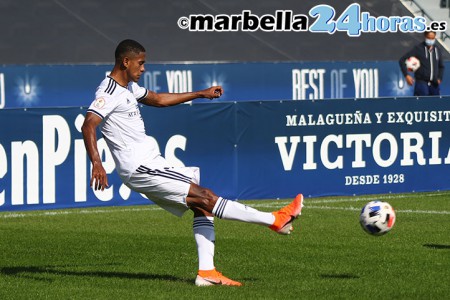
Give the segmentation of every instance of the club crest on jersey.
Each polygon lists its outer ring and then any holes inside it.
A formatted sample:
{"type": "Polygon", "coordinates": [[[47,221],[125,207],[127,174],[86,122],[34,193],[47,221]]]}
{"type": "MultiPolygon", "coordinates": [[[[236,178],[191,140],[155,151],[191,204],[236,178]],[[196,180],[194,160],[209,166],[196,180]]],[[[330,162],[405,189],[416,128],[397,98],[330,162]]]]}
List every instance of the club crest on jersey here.
{"type": "Polygon", "coordinates": [[[94,101],[94,107],[99,108],[97,109],[101,109],[105,104],[105,102],[104,98],[99,98],[95,100],[94,101]]]}

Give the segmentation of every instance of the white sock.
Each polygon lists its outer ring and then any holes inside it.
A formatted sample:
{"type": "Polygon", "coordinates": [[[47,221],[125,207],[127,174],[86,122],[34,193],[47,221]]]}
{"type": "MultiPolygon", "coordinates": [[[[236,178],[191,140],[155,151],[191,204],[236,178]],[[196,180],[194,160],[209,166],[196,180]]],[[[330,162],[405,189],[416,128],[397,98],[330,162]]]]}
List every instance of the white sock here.
{"type": "Polygon", "coordinates": [[[242,204],[238,202],[229,200],[219,197],[212,211],[213,214],[219,218],[229,220],[233,220],[251,223],[269,226],[273,225],[275,220],[275,216],[271,213],[266,212],[262,212],[255,209],[242,204]]]}
{"type": "Polygon", "coordinates": [[[199,270],[210,270],[214,269],[214,260],[215,238],[214,221],[214,217],[208,217],[204,216],[194,218],[193,225],[194,237],[197,245],[199,264],[199,270]]]}

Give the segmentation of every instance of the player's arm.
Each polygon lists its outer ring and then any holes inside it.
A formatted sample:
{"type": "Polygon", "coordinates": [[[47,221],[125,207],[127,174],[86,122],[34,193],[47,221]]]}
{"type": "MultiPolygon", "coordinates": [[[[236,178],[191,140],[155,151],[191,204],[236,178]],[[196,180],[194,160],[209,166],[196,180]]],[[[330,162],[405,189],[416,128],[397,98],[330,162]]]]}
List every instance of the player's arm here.
{"type": "Polygon", "coordinates": [[[212,87],[202,90],[194,92],[180,93],[156,93],[152,91],[148,90],[147,95],[141,100],[139,102],[146,105],[160,107],[164,107],[171,106],[190,101],[199,98],[206,98],[210,99],[219,98],[223,94],[223,90],[221,86],[212,86],[212,87]]]}
{"type": "Polygon", "coordinates": [[[93,166],[92,170],[92,174],[90,182],[90,187],[94,186],[95,190],[102,190],[109,186],[106,173],[102,165],[101,159],[98,151],[97,144],[96,130],[97,126],[101,123],[102,119],[97,115],[93,113],[89,112],[86,115],[82,128],[82,133],[86,149],[93,166]]]}

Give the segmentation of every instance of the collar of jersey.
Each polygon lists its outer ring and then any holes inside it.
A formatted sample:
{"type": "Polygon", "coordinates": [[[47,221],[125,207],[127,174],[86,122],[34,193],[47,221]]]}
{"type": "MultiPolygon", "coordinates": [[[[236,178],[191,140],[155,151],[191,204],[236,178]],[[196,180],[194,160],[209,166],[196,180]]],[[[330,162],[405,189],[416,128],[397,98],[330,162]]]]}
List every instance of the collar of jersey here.
{"type": "Polygon", "coordinates": [[[111,79],[119,86],[127,89],[128,87],[127,86],[123,86],[120,84],[113,78],[109,75],[107,77],[111,79]]]}

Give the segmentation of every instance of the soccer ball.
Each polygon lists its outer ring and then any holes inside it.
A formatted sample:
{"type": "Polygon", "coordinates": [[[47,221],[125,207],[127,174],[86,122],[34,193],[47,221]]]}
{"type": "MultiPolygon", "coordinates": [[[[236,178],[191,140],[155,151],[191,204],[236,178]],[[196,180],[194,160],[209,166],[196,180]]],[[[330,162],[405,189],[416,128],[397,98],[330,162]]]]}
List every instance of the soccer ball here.
{"type": "Polygon", "coordinates": [[[412,72],[416,72],[420,67],[420,61],[416,57],[412,56],[405,60],[405,64],[408,71],[412,72]]]}
{"type": "Polygon", "coordinates": [[[390,231],[394,225],[396,217],[395,212],[391,205],[389,203],[380,201],[371,201],[364,206],[360,214],[360,223],[363,229],[368,233],[376,236],[383,235],[390,231]]]}

